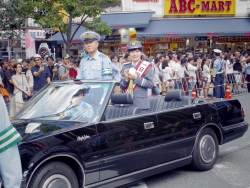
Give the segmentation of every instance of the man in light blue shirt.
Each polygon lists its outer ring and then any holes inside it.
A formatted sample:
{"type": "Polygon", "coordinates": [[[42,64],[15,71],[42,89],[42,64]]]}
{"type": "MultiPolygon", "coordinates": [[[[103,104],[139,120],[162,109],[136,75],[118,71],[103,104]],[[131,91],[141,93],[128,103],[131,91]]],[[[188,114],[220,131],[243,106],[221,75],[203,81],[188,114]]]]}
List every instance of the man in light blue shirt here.
{"type": "Polygon", "coordinates": [[[83,33],[80,37],[84,44],[85,49],[88,53],[87,57],[83,57],[80,63],[80,68],[78,72],[77,78],[80,79],[112,79],[112,66],[111,61],[108,56],[98,51],[98,47],[99,45],[98,41],[100,40],[100,35],[96,33],[91,31],[88,31],[83,33]]]}
{"type": "Polygon", "coordinates": [[[216,58],[213,65],[214,70],[213,79],[214,84],[215,88],[214,90],[215,92],[215,97],[218,98],[223,98],[225,97],[224,84],[223,86],[224,82],[223,65],[223,60],[220,58],[221,52],[222,54],[221,50],[215,49],[214,52],[214,54],[216,58]]]}

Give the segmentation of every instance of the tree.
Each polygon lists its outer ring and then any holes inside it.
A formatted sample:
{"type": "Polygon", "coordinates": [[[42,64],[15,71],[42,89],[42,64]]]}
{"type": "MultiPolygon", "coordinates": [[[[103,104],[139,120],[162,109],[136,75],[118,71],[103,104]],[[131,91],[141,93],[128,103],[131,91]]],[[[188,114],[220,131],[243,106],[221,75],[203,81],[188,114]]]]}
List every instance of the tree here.
{"type": "Polygon", "coordinates": [[[36,23],[38,23],[41,27],[46,28],[53,28],[57,29],[61,32],[63,40],[66,45],[66,52],[69,53],[70,51],[71,42],[76,33],[81,26],[83,26],[90,30],[93,30],[101,34],[111,34],[112,30],[106,23],[101,22],[100,14],[105,12],[105,9],[101,8],[102,4],[115,3],[119,0],[23,0],[27,2],[30,10],[36,23]],[[73,23],[73,19],[80,18],[77,29],[72,34],[72,25],[77,23],[73,23]],[[91,20],[91,23],[86,19],[91,20]],[[64,38],[63,32],[66,36],[64,38]],[[65,18],[68,20],[65,22],[65,18]]]}
{"type": "Polygon", "coordinates": [[[25,10],[26,5],[23,1],[19,0],[1,0],[0,3],[0,21],[1,19],[0,25],[1,37],[4,39],[10,39],[20,38],[21,34],[22,35],[25,24],[25,20],[27,17],[27,15],[24,10],[25,10]]]}

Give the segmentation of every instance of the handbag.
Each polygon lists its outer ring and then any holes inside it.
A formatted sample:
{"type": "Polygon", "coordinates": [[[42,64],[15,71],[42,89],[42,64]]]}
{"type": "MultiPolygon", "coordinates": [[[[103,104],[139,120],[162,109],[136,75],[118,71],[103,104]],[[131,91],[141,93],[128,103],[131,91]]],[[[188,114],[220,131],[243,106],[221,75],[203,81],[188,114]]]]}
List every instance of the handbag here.
{"type": "Polygon", "coordinates": [[[4,100],[6,104],[9,103],[10,103],[9,95],[6,89],[2,87],[0,87],[0,93],[3,97],[4,100]]]}
{"type": "Polygon", "coordinates": [[[3,97],[9,97],[9,95],[6,89],[2,87],[0,87],[0,91],[3,97]]]}

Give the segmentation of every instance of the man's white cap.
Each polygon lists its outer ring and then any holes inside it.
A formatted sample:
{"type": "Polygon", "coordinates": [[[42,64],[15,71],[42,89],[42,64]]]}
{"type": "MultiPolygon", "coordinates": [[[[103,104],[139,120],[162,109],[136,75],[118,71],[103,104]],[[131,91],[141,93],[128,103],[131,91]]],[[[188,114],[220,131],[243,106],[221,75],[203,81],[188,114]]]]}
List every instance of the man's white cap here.
{"type": "Polygon", "coordinates": [[[17,62],[18,63],[22,63],[22,59],[18,59],[17,62]]]}
{"type": "Polygon", "coordinates": [[[218,49],[217,49],[212,50],[216,53],[222,53],[222,51],[218,49]]]}
{"type": "Polygon", "coordinates": [[[34,60],[35,58],[39,58],[42,59],[40,55],[39,54],[35,54],[34,56],[34,60]]]}

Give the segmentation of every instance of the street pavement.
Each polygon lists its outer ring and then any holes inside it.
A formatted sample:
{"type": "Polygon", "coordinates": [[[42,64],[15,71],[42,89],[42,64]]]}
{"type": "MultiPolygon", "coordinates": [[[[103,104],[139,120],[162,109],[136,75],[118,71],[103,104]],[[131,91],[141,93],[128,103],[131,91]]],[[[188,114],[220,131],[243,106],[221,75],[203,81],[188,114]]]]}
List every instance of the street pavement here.
{"type": "MultiPolygon", "coordinates": [[[[250,188],[250,130],[248,130],[245,135],[241,138],[228,143],[219,147],[219,156],[217,162],[212,170],[204,172],[200,172],[194,171],[188,167],[184,167],[149,177],[129,187],[130,188],[250,188]]],[[[250,123],[250,94],[247,95],[235,96],[234,97],[239,99],[245,111],[246,115],[245,120],[250,123]]]]}

